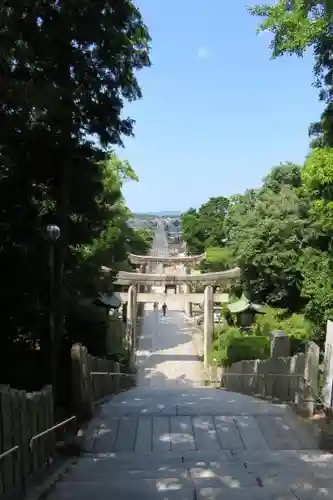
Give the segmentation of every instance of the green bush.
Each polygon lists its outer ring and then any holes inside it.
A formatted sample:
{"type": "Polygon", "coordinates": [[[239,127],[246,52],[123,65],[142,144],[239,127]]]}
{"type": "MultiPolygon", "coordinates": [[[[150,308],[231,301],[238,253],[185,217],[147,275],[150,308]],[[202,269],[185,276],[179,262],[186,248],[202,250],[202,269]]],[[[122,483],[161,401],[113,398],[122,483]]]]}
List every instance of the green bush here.
{"type": "Polygon", "coordinates": [[[286,317],[287,319],[287,312],[284,310],[275,308],[267,307],[263,309],[264,314],[260,314],[256,315],[255,321],[253,325],[252,330],[254,335],[263,336],[269,336],[272,331],[277,330],[281,330],[281,324],[286,317]]]}
{"type": "Polygon", "coordinates": [[[303,314],[294,314],[288,316],[287,311],[282,309],[277,309],[266,307],[264,315],[258,315],[252,329],[254,335],[263,336],[268,336],[275,330],[282,330],[290,337],[291,345],[291,356],[297,352],[304,352],[305,348],[307,342],[312,339],[312,324],[305,318],[303,314]]]}
{"type": "Polygon", "coordinates": [[[219,326],[214,330],[212,356],[212,362],[221,365],[228,366],[236,361],[255,359],[266,359],[270,354],[270,334],[275,330],[281,330],[289,335],[291,344],[291,355],[300,352],[304,352],[307,342],[312,339],[312,324],[301,314],[288,315],[286,310],[266,307],[264,310],[266,314],[257,315],[251,330],[246,333],[238,328],[229,326],[219,326]]]}
{"type": "Polygon", "coordinates": [[[266,359],[270,353],[270,343],[268,337],[250,335],[235,327],[228,327],[228,326],[221,330],[220,334],[213,344],[212,357],[212,362],[219,365],[228,366],[238,361],[254,359],[266,359]]]}
{"type": "Polygon", "coordinates": [[[235,258],[232,251],[227,247],[207,247],[205,253],[206,253],[206,257],[204,261],[200,263],[199,268],[202,272],[209,272],[220,271],[224,270],[229,269],[235,266],[235,258]]]}
{"type": "Polygon", "coordinates": [[[235,327],[230,327],[228,326],[221,329],[217,338],[213,343],[212,356],[212,362],[216,364],[223,365],[228,365],[228,348],[235,339],[239,338],[243,338],[245,335],[239,328],[235,327]]]}
{"type": "Polygon", "coordinates": [[[244,360],[263,359],[267,359],[270,355],[270,342],[268,337],[260,336],[246,336],[242,338],[234,338],[232,343],[228,347],[227,351],[228,363],[230,365],[236,362],[244,360]]]}
{"type": "Polygon", "coordinates": [[[291,356],[299,352],[304,352],[307,344],[313,337],[313,329],[311,324],[312,323],[305,319],[303,315],[299,314],[294,314],[288,318],[284,319],[281,323],[281,330],[288,334],[290,338],[291,350],[291,356]]]}

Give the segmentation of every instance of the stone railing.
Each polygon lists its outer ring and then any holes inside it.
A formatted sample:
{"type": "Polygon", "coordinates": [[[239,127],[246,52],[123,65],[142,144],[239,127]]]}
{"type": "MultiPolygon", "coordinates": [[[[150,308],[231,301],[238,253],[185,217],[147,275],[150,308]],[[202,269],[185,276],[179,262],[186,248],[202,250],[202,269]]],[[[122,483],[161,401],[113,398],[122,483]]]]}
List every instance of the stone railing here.
{"type": "Polygon", "coordinates": [[[22,498],[25,492],[52,462],[56,451],[56,440],[58,436],[57,431],[61,431],[65,426],[66,422],[73,422],[74,417],[56,425],[54,416],[52,386],[47,386],[37,392],[30,393],[14,389],[5,385],[0,385],[0,498],[22,498]]]}
{"type": "Polygon", "coordinates": [[[123,390],[127,390],[135,385],[135,373],[119,363],[109,360],[98,358],[90,355],[85,347],[79,344],[74,344],[71,350],[72,368],[72,393],[73,407],[77,414],[83,418],[89,418],[93,415],[95,403],[107,396],[123,390]]]}
{"type": "Polygon", "coordinates": [[[307,347],[306,354],[297,354],[293,356],[285,357],[271,357],[265,360],[252,360],[240,361],[227,368],[215,368],[216,374],[219,378],[221,385],[224,389],[270,400],[292,404],[297,412],[305,416],[312,416],[314,411],[317,397],[319,370],[319,348],[315,343],[310,342],[307,347]]]}

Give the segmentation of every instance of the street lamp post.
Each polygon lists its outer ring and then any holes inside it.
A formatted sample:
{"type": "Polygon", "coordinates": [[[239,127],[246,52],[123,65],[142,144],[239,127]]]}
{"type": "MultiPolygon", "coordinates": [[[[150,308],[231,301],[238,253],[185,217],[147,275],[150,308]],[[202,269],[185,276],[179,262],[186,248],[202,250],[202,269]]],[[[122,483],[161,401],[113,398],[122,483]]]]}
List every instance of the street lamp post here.
{"type": "Polygon", "coordinates": [[[46,238],[49,243],[49,322],[51,346],[50,354],[51,370],[51,381],[53,390],[54,402],[56,397],[57,392],[57,347],[56,338],[55,315],[55,293],[54,289],[55,273],[55,243],[60,237],[60,228],[56,225],[48,225],[46,228],[46,238]]]}

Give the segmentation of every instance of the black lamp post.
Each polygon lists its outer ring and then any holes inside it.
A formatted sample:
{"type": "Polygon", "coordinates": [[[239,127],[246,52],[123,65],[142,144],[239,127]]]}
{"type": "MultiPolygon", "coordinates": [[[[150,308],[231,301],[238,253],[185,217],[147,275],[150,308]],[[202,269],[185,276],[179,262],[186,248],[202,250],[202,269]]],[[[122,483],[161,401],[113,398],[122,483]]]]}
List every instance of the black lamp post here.
{"type": "Polygon", "coordinates": [[[51,371],[51,384],[52,382],[54,401],[55,401],[57,386],[56,388],[57,378],[57,349],[55,319],[55,289],[54,285],[55,277],[55,243],[60,237],[61,232],[59,227],[56,225],[48,225],[46,228],[46,238],[49,243],[49,323],[50,331],[51,349],[50,353],[51,371]]]}

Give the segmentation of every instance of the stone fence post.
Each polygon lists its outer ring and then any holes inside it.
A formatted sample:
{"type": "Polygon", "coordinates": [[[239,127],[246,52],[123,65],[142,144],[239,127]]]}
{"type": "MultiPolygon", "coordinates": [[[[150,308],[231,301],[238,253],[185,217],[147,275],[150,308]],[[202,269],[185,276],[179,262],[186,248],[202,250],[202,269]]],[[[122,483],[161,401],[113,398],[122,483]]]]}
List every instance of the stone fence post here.
{"type": "Polygon", "coordinates": [[[137,317],[137,290],[136,285],[132,285],[129,287],[128,294],[127,321],[126,332],[126,342],[127,346],[130,356],[130,361],[132,367],[134,363],[136,344],[137,317]]]}
{"type": "Polygon", "coordinates": [[[204,296],[204,368],[207,369],[209,368],[209,362],[211,353],[213,332],[213,286],[209,285],[205,287],[204,296]]]}
{"type": "Polygon", "coordinates": [[[319,354],[320,350],[318,345],[313,342],[309,342],[306,353],[305,358],[304,383],[304,388],[303,393],[298,404],[298,411],[304,416],[309,417],[313,416],[317,400],[319,376],[319,354]]]}
{"type": "Polygon", "coordinates": [[[74,344],[71,349],[72,371],[72,399],[75,412],[84,418],[90,418],[93,414],[93,390],[91,381],[88,350],[80,344],[74,344]]]}
{"type": "Polygon", "coordinates": [[[273,331],[271,335],[271,358],[285,357],[289,357],[290,355],[290,341],[289,337],[285,332],[277,330],[278,331],[273,331]]]}
{"type": "MultiPolygon", "coordinates": [[[[192,316],[192,304],[190,300],[186,299],[185,300],[184,307],[185,315],[189,318],[193,317],[192,316]]],[[[184,288],[184,294],[190,294],[191,292],[191,285],[187,283],[185,283],[184,288]]]]}

